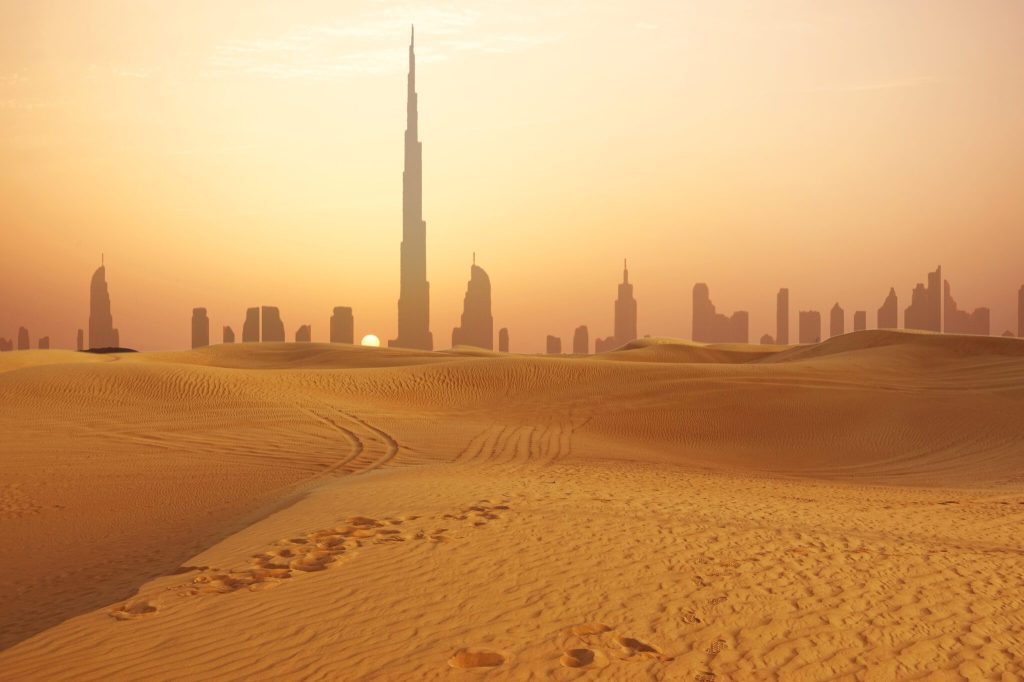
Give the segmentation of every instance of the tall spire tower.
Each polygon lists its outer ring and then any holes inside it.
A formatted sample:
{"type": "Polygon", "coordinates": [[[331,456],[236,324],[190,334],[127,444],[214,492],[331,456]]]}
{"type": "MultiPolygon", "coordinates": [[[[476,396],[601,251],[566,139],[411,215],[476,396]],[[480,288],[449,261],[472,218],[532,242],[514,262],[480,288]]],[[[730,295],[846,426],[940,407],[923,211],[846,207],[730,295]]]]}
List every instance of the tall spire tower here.
{"type": "Polygon", "coordinates": [[[429,350],[433,349],[432,335],[429,328],[429,283],[426,277],[426,226],[422,216],[422,147],[418,137],[418,112],[415,79],[414,27],[409,48],[409,65],[407,99],[407,126],[405,134],[405,153],[403,179],[403,236],[401,246],[401,272],[400,295],[398,306],[398,338],[389,341],[389,347],[429,350]]]}

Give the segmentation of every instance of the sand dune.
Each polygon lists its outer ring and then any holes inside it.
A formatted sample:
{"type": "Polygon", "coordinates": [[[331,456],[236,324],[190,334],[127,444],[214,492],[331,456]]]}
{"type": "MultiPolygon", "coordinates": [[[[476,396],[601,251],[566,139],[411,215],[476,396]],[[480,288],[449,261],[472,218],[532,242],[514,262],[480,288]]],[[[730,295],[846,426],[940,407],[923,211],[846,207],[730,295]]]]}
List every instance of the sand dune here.
{"type": "Polygon", "coordinates": [[[807,347],[707,346],[654,338],[593,357],[509,356],[463,349],[433,354],[317,344],[239,344],[186,352],[97,356],[51,351],[0,354],[0,532],[9,550],[0,582],[0,679],[577,679],[916,679],[1011,679],[1024,672],[1020,523],[1024,520],[1024,341],[863,331],[807,347]]]}

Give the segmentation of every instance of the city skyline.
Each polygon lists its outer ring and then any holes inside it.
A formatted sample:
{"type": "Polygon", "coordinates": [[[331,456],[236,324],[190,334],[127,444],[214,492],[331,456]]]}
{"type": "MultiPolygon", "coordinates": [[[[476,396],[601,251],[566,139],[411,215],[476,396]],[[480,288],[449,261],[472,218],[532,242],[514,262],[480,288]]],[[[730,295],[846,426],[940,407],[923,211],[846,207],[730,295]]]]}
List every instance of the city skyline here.
{"type": "MultiPolygon", "coordinates": [[[[221,105],[253,104],[230,119],[249,136],[209,136],[214,118],[191,117],[195,130],[170,127],[168,148],[157,154],[160,114],[143,106],[169,89],[196,87],[199,102],[212,103],[177,52],[164,59],[134,44],[112,46],[93,75],[51,70],[54,64],[72,64],[82,37],[69,31],[74,19],[91,26],[105,11],[84,9],[38,19],[41,34],[68,38],[50,63],[40,63],[14,34],[4,55],[0,117],[12,135],[0,144],[7,230],[0,269],[34,293],[31,299],[8,294],[0,307],[0,334],[10,336],[22,325],[49,335],[53,347],[72,347],[86,300],[79,283],[102,250],[116,267],[114,312],[122,335],[141,351],[189,346],[186,317],[196,305],[209,309],[211,327],[242,328],[238,311],[255,301],[272,301],[287,314],[289,339],[298,321],[312,321],[313,340],[328,340],[324,312],[341,300],[355,309],[359,332],[395,339],[399,289],[394,248],[401,219],[396,177],[402,153],[395,138],[406,93],[402,42],[408,39],[408,18],[422,24],[427,101],[419,136],[430,141],[424,164],[424,212],[430,216],[431,331],[444,338],[458,323],[464,289],[464,254],[468,248],[485,255],[490,276],[502,287],[492,312],[520,352],[542,352],[549,332],[569,340],[576,325],[587,324],[594,339],[606,335],[608,265],[625,250],[644,281],[638,333],[691,338],[688,282],[708,282],[718,309],[750,311],[749,339],[776,333],[773,294],[781,285],[791,290],[790,310],[867,310],[871,327],[882,294],[893,286],[900,299],[900,325],[919,273],[945,263],[964,311],[990,307],[992,335],[1015,329],[1020,272],[1010,255],[1024,248],[1021,210],[1010,189],[1021,160],[998,155],[1019,140],[1008,122],[1024,95],[1019,83],[973,62],[942,61],[952,43],[980,59],[1013,47],[1005,31],[1022,10],[1010,7],[985,15],[941,2],[931,9],[911,49],[884,32],[878,39],[891,55],[947,71],[948,79],[869,82],[846,57],[826,50],[824,37],[837,30],[857,30],[863,9],[843,8],[834,24],[808,3],[787,10],[809,26],[792,49],[824,59],[825,68],[791,60],[773,87],[821,78],[814,94],[786,90],[779,109],[749,109],[770,116],[754,125],[729,116],[721,121],[738,147],[727,145],[694,118],[652,119],[641,112],[660,106],[677,112],[677,99],[657,94],[671,84],[680,104],[720,107],[734,101],[707,82],[752,88],[747,76],[718,64],[702,80],[667,68],[691,61],[670,58],[688,39],[705,52],[726,24],[716,8],[697,20],[666,11],[656,29],[635,27],[623,38],[666,51],[656,60],[635,62],[658,53],[626,50],[608,89],[585,89],[616,102],[614,117],[581,118],[580,96],[535,102],[526,81],[543,73],[581,87],[593,72],[564,57],[570,47],[591,43],[614,26],[606,11],[587,22],[559,22],[559,40],[522,49],[453,51],[452,31],[477,34],[484,45],[501,43],[488,25],[489,9],[455,29],[426,12],[386,20],[373,39],[381,71],[331,79],[289,96],[312,108],[313,119],[301,119],[319,145],[303,144],[295,112],[273,100],[286,78],[220,76],[221,105]],[[898,163],[913,187],[886,175],[895,138],[912,120],[917,127],[898,163]],[[76,121],[103,147],[69,146],[68,125],[76,121]],[[807,149],[834,149],[846,139],[853,147],[808,165],[807,149]],[[949,144],[952,130],[975,131],[970,150],[949,144]],[[539,124],[530,112],[572,120],[569,128],[539,124]],[[833,114],[833,106],[873,121],[871,129],[833,114]],[[206,197],[191,179],[198,171],[218,193],[206,197]],[[1000,108],[981,117],[980,104],[999,92],[1000,108]],[[935,98],[960,102],[935,120],[935,98]],[[107,129],[94,115],[101,113],[130,123],[107,129]],[[100,84],[96,100],[82,95],[81,83],[100,84]],[[763,192],[742,181],[772,177],[763,192]],[[768,151],[754,167],[747,152],[768,151]],[[139,74],[109,74],[136,64],[139,74]],[[681,191],[687,200],[666,202],[681,191]]],[[[755,67],[752,57],[779,41],[777,19],[726,3],[736,21],[768,31],[731,66],[755,67]]],[[[159,44],[156,12],[125,18],[159,44]]],[[[256,23],[239,29],[252,35],[285,35],[295,27],[256,23]]],[[[347,50],[355,39],[342,34],[329,47],[347,50]]],[[[200,11],[198,25],[225,28],[200,11]]],[[[875,9],[912,16],[915,9],[875,9]]]]}

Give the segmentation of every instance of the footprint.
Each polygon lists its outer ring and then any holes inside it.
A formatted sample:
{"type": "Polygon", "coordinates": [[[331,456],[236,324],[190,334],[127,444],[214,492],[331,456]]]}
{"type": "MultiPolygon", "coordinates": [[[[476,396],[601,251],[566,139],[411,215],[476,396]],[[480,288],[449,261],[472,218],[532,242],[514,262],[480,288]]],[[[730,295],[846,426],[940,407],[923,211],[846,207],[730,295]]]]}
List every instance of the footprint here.
{"type": "Polygon", "coordinates": [[[584,668],[592,666],[595,662],[600,663],[604,663],[603,656],[597,651],[587,648],[575,648],[564,652],[560,659],[561,666],[572,668],[584,668]]]}
{"type": "Polygon", "coordinates": [[[632,637],[618,636],[615,640],[618,645],[622,648],[624,654],[628,659],[636,656],[647,659],[654,659],[662,661],[672,661],[672,657],[665,656],[658,648],[632,637]]]}
{"type": "Polygon", "coordinates": [[[464,649],[457,652],[448,661],[449,667],[460,669],[468,669],[486,667],[496,667],[502,665],[505,661],[505,656],[497,652],[482,649],[476,650],[468,649],[464,649]]]}
{"type": "Polygon", "coordinates": [[[723,639],[719,639],[714,642],[710,644],[706,651],[706,652],[712,656],[716,655],[728,647],[727,643],[723,639]]]}
{"type": "Polygon", "coordinates": [[[119,608],[109,612],[109,616],[117,620],[128,620],[137,618],[157,611],[157,608],[149,602],[140,600],[140,601],[125,603],[119,608]]]}

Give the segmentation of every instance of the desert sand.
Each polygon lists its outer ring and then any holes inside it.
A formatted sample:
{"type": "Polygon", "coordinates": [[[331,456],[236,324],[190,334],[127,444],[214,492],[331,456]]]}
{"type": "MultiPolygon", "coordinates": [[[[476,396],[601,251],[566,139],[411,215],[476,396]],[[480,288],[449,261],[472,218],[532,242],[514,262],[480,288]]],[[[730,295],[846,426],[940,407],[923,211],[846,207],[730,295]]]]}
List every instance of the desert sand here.
{"type": "Polygon", "coordinates": [[[0,528],[5,553],[0,587],[0,679],[645,680],[1018,680],[1024,670],[1024,340],[870,331],[803,347],[712,346],[649,338],[612,353],[590,357],[502,355],[473,350],[421,353],[320,344],[240,344],[179,353],[92,355],[50,350],[0,354],[0,528]]]}

